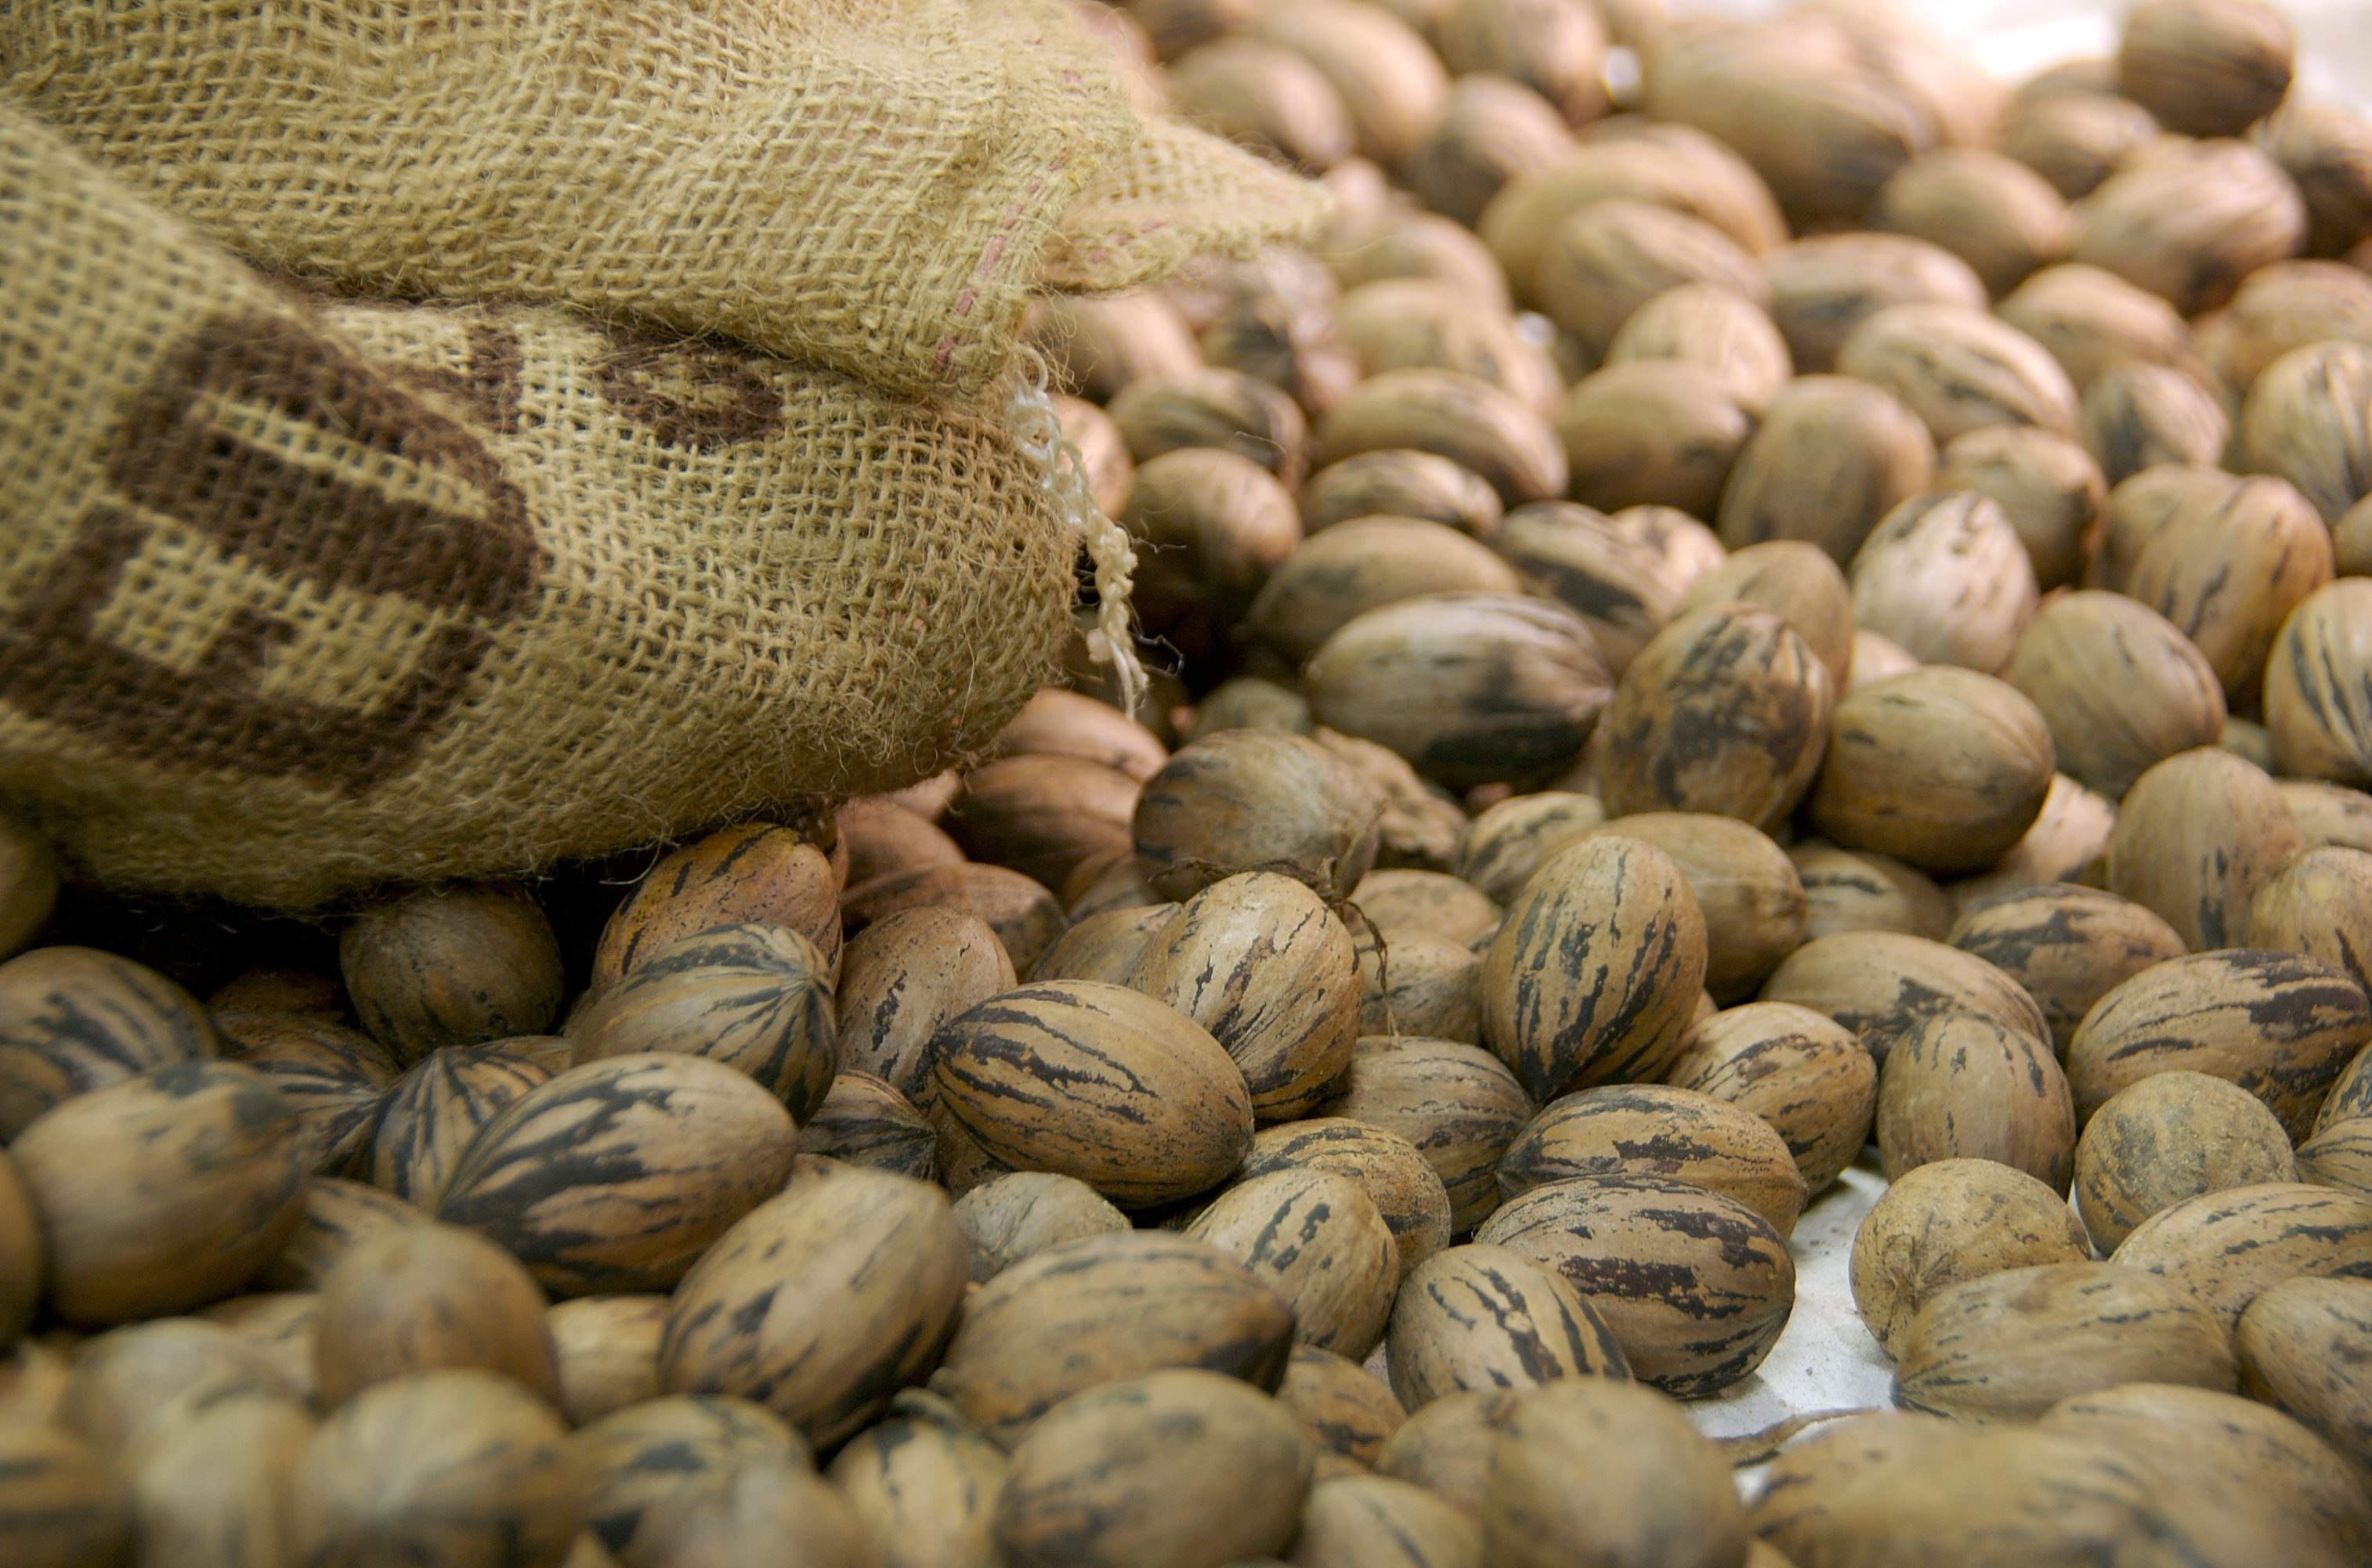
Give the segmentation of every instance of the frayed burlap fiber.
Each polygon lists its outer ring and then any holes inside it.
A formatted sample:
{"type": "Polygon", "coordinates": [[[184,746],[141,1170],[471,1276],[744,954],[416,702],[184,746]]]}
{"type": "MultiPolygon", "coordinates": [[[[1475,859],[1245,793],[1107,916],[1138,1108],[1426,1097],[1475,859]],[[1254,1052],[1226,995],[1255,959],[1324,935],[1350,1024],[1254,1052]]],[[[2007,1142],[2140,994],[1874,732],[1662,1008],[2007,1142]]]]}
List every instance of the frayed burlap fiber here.
{"type": "Polygon", "coordinates": [[[378,883],[526,872],[762,811],[901,785],[976,752],[1057,665],[1083,540],[1110,566],[1110,527],[1081,505],[1015,348],[1022,305],[1042,276],[1093,288],[1152,281],[1191,253],[1296,233],[1320,214],[1309,190],[1203,136],[1138,122],[1092,47],[1036,1],[610,5],[575,0],[247,5],[18,2],[0,7],[0,791],[101,883],[304,909],[378,883]]]}

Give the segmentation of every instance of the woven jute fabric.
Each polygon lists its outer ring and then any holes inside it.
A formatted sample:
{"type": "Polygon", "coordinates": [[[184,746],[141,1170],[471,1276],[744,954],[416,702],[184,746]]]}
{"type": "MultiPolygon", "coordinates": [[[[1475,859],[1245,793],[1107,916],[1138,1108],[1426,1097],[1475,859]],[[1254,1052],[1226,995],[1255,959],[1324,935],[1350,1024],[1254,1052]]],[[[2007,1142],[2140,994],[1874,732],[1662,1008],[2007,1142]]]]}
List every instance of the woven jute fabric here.
{"type": "MultiPolygon", "coordinates": [[[[305,908],[360,884],[512,871],[635,843],[793,799],[893,787],[982,746],[1048,673],[1066,633],[1076,543],[1005,424],[731,344],[622,330],[551,306],[441,307],[320,301],[252,270],[0,98],[0,790],[103,882],[305,908]]],[[[456,180],[451,244],[501,204],[456,180]]],[[[199,17],[278,7],[170,5],[151,12],[203,31],[199,17]]]]}
{"type": "Polygon", "coordinates": [[[556,302],[735,338],[915,396],[976,400],[1006,374],[1034,285],[1108,291],[1150,281],[1194,252],[1246,248],[1318,219],[1315,190],[1215,139],[1172,125],[1140,126],[1105,55],[1058,0],[281,0],[267,6],[194,0],[11,0],[0,8],[0,79],[52,125],[246,258],[273,272],[325,278],[378,296],[556,302]]]}

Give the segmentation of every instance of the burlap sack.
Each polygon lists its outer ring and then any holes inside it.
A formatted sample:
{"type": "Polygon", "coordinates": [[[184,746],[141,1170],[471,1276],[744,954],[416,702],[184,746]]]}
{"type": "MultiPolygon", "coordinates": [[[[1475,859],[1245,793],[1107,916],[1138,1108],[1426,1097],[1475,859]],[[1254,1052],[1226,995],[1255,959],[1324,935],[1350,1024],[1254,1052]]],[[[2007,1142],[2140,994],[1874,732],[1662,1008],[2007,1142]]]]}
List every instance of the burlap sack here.
{"type": "Polygon", "coordinates": [[[1032,285],[1111,290],[1150,281],[1202,250],[1239,249],[1316,219],[1316,192],[1233,147],[1177,126],[1140,128],[1099,49],[1056,0],[295,0],[264,6],[173,0],[11,0],[0,8],[0,76],[46,121],[250,260],[273,272],[333,278],[376,295],[557,301],[730,336],[913,394],[974,399],[1005,373],[1032,285]]]}
{"type": "MultiPolygon", "coordinates": [[[[604,329],[560,310],[324,305],[296,297],[154,207],[0,99],[0,788],[104,881],[302,908],[356,883],[512,870],[633,843],[810,793],[862,791],[904,783],[981,744],[1046,675],[1064,634],[1076,545],[1001,418],[973,418],[741,349],[604,329]]],[[[458,236],[482,214],[471,191],[456,189],[458,236]]]]}

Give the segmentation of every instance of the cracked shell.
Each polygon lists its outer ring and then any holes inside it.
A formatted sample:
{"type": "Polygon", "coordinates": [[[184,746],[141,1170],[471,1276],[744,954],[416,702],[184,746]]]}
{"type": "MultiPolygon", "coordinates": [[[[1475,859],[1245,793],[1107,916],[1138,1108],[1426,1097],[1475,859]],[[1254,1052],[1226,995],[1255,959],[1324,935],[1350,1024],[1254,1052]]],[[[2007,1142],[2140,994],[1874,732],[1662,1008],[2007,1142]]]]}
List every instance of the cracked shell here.
{"type": "Polygon", "coordinates": [[[2087,1237],[2060,1194],[2031,1176],[1988,1158],[1951,1158],[1926,1163],[1896,1178],[1864,1218],[1852,1241],[1849,1278],[1855,1307],[1881,1347],[1890,1354],[1902,1347],[1911,1323],[1924,1302],[1954,1284],[2014,1268],[2091,1260],[2087,1237]]]}

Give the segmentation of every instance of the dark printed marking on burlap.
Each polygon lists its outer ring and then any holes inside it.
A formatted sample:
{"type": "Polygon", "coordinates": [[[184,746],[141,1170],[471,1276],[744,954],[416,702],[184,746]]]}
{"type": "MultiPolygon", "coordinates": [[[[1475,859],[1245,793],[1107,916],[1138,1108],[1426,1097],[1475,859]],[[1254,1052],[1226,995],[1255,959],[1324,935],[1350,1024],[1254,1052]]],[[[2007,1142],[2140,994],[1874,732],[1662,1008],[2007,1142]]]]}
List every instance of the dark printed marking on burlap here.
{"type": "Polygon", "coordinates": [[[480,322],[466,329],[466,364],[462,370],[437,366],[406,366],[401,373],[413,384],[442,395],[470,412],[497,433],[513,436],[521,432],[521,405],[524,355],[517,335],[507,328],[480,322]]]}
{"type": "Polygon", "coordinates": [[[784,394],[746,351],[738,354],[696,342],[658,339],[613,327],[605,329],[611,345],[596,366],[595,378],[604,397],[624,415],[649,428],[663,444],[702,452],[763,439],[779,431],[784,422],[784,394]]]}
{"type": "Polygon", "coordinates": [[[92,505],[48,571],[0,620],[0,700],[159,766],[285,775],[359,795],[406,765],[455,706],[491,645],[491,629],[530,603],[544,560],[522,498],[476,436],[369,366],[283,317],[235,313],[212,318],[169,356],[130,406],[110,449],[107,472],[122,503],[92,505]],[[292,592],[307,588],[404,599],[433,612],[412,648],[395,651],[378,617],[357,622],[343,653],[367,668],[404,658],[368,707],[342,708],[261,689],[273,652],[300,634],[292,592]],[[150,583],[127,568],[165,530],[151,513],[203,536],[238,561],[240,587],[198,611],[213,621],[207,646],[177,668],[114,641],[106,626],[171,626],[189,614],[183,602],[118,603],[119,594],[188,592],[188,582],[150,583]]]}

